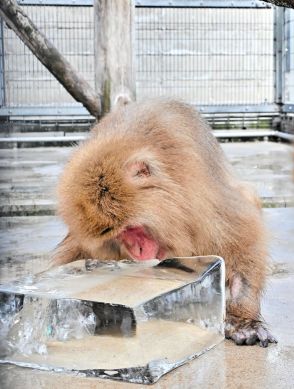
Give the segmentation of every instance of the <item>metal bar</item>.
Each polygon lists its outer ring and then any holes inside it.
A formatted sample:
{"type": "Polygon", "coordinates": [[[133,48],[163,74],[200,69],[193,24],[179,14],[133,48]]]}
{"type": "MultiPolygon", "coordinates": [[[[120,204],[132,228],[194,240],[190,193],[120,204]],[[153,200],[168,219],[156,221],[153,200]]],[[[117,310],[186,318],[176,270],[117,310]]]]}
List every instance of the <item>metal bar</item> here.
{"type": "Polygon", "coordinates": [[[204,0],[200,1],[190,0],[158,0],[154,1],[150,0],[136,0],[135,3],[136,7],[163,7],[196,8],[269,8],[274,7],[268,3],[260,1],[237,0],[233,1],[221,0],[204,0]]]}
{"type": "Polygon", "coordinates": [[[21,5],[28,5],[47,6],[93,6],[94,0],[17,0],[18,4],[21,5]]]}
{"type": "MultiPolygon", "coordinates": [[[[0,138],[0,149],[16,147],[38,147],[42,146],[46,147],[51,146],[71,146],[75,143],[80,142],[87,138],[88,134],[86,133],[79,135],[55,136],[45,136],[38,137],[34,136],[30,137],[10,137],[0,138]]],[[[213,133],[216,138],[220,139],[247,138],[245,139],[268,138],[275,138],[289,142],[293,142],[294,136],[290,134],[283,133],[279,131],[269,130],[214,130],[213,133]]]]}
{"type": "Polygon", "coordinates": [[[274,51],[275,63],[274,61],[275,69],[275,81],[274,85],[275,89],[275,102],[280,105],[284,103],[284,77],[285,77],[283,56],[284,52],[284,29],[285,13],[285,9],[281,7],[275,7],[274,14],[274,51]]]}
{"type": "Polygon", "coordinates": [[[47,107],[41,106],[37,107],[35,106],[25,107],[4,107],[0,108],[0,116],[26,116],[24,117],[33,116],[83,116],[92,117],[88,112],[83,106],[61,107],[47,107]]]}
{"type": "Polygon", "coordinates": [[[294,143],[294,135],[287,133],[279,131],[275,131],[275,136],[281,139],[286,140],[292,143],[294,143]]]}
{"type": "MultiPolygon", "coordinates": [[[[4,107],[0,108],[0,116],[87,116],[91,117],[87,111],[84,107],[44,107],[40,106],[38,107],[30,106],[28,107],[4,107]]],[[[279,107],[275,104],[267,104],[245,105],[197,105],[192,103],[191,105],[195,106],[201,113],[270,113],[275,113],[279,112],[279,107]]],[[[293,110],[288,112],[294,112],[294,104],[293,106],[293,110]]]]}
{"type": "Polygon", "coordinates": [[[284,40],[283,63],[283,69],[282,67],[283,75],[283,101],[282,101],[285,106],[283,106],[283,112],[287,112],[292,113],[294,112],[294,53],[294,9],[285,9],[284,32],[284,40]]]}
{"type": "MultiPolygon", "coordinates": [[[[200,1],[192,0],[135,0],[135,6],[140,7],[178,7],[185,8],[189,7],[198,8],[271,8],[272,5],[265,3],[261,1],[237,0],[232,1],[222,0],[205,0],[200,1]]],[[[18,0],[19,5],[48,5],[79,6],[93,6],[94,0],[18,0]]]]}
{"type": "Polygon", "coordinates": [[[290,26],[290,9],[285,9],[285,19],[284,21],[285,25],[284,29],[285,39],[285,64],[284,69],[287,73],[288,72],[291,70],[290,63],[290,53],[291,55],[290,45],[291,39],[290,41],[291,36],[290,35],[291,31],[290,26]]]}
{"type": "Polygon", "coordinates": [[[5,72],[4,53],[4,36],[3,25],[3,21],[4,20],[0,19],[0,107],[5,105],[6,98],[5,97],[5,72]]]}
{"type": "Polygon", "coordinates": [[[263,138],[272,137],[289,142],[293,142],[294,140],[294,135],[274,130],[214,130],[213,132],[215,137],[220,139],[221,138],[263,138]]]}
{"type": "MultiPolygon", "coordinates": [[[[216,138],[246,138],[263,137],[276,136],[276,131],[272,130],[237,130],[234,129],[230,130],[213,130],[213,133],[216,138]]],[[[1,137],[0,140],[1,142],[1,137]]]]}
{"type": "Polygon", "coordinates": [[[250,113],[275,113],[279,112],[279,108],[278,105],[274,104],[267,104],[245,105],[196,105],[192,103],[191,105],[195,106],[201,113],[245,113],[243,114],[250,113]]]}
{"type": "MultiPolygon", "coordinates": [[[[0,144],[13,143],[21,142],[24,143],[41,143],[52,142],[59,143],[78,142],[83,140],[89,136],[85,133],[80,135],[54,136],[37,136],[15,137],[0,137],[0,144]]],[[[213,133],[217,138],[245,138],[260,137],[277,136],[277,132],[272,130],[214,130],[213,133]]],[[[289,139],[294,138],[289,133],[289,139]]]]}
{"type": "Polygon", "coordinates": [[[78,142],[85,139],[87,137],[87,133],[80,135],[55,136],[39,136],[17,137],[0,137],[0,144],[21,142],[24,143],[34,143],[38,142],[43,143],[50,142],[61,143],[78,142]]]}

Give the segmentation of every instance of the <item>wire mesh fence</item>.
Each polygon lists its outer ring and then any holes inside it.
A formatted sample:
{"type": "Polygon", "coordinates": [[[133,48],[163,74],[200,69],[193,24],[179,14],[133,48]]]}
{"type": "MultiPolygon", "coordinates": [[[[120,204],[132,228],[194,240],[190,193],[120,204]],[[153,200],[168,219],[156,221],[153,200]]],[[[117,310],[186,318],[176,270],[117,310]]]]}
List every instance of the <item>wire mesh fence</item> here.
{"type": "Polygon", "coordinates": [[[273,22],[273,9],[237,9],[179,8],[139,8],[136,15],[137,89],[137,95],[140,100],[144,96],[170,95],[182,98],[196,105],[245,104],[261,104],[272,103],[274,99],[273,22]]]}
{"type": "MultiPolygon", "coordinates": [[[[145,2],[136,8],[135,20],[136,84],[137,99],[141,100],[147,97],[167,95],[181,98],[199,107],[209,107],[210,112],[222,112],[221,107],[226,107],[225,112],[272,112],[275,101],[276,74],[274,42],[275,38],[274,15],[274,6],[256,7],[261,2],[241,1],[248,7],[232,8],[225,0],[221,8],[205,6],[205,2],[196,7],[189,6],[190,2],[181,1],[181,7],[165,6],[151,6],[157,3],[153,1],[145,2]]],[[[18,115],[25,114],[45,115],[54,111],[56,115],[64,115],[68,112],[87,113],[81,104],[77,103],[10,29],[2,22],[0,30],[0,99],[0,116],[3,112],[18,115]]],[[[43,1],[41,5],[22,5],[25,11],[44,34],[48,37],[90,84],[94,86],[94,38],[93,9],[91,1],[79,2],[75,5],[65,0],[43,1]]],[[[293,12],[288,12],[286,22],[285,35],[291,44],[287,55],[288,67],[285,71],[287,87],[284,94],[285,102],[294,101],[294,32],[293,12]]]]}
{"type": "MultiPolygon", "coordinates": [[[[43,65],[39,61],[7,25],[3,26],[4,37],[5,102],[7,106],[48,106],[52,105],[63,106],[78,105],[75,101],[43,65]]],[[[94,37],[92,11],[92,7],[45,6],[23,6],[24,11],[47,37],[55,44],[57,48],[73,65],[78,70],[82,72],[84,77],[92,84],[94,81],[94,37]]]]}

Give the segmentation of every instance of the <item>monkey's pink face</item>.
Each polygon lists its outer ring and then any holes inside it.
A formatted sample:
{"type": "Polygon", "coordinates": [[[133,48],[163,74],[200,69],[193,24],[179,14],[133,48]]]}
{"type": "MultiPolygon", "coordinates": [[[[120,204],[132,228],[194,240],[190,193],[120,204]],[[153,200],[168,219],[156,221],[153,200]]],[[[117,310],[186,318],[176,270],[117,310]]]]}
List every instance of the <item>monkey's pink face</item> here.
{"type": "Polygon", "coordinates": [[[114,238],[115,242],[119,244],[123,250],[131,259],[140,260],[158,259],[162,260],[166,258],[167,250],[160,241],[155,231],[148,226],[152,217],[152,208],[148,207],[149,211],[149,220],[145,221],[144,215],[146,207],[146,199],[154,189],[157,180],[156,176],[158,172],[152,162],[146,162],[146,157],[144,161],[138,160],[132,161],[126,164],[126,169],[123,174],[125,179],[131,186],[135,193],[133,201],[133,209],[127,213],[126,222],[123,222],[123,226],[119,228],[119,232],[114,238]],[[143,212],[140,212],[140,208],[144,210],[143,212]],[[131,212],[136,208],[135,213],[131,212]]]}
{"type": "Polygon", "coordinates": [[[150,234],[149,234],[144,226],[136,226],[132,227],[128,227],[119,234],[117,238],[120,243],[123,244],[126,250],[130,255],[132,259],[140,260],[157,259],[165,259],[166,255],[166,251],[154,237],[150,234]]]}

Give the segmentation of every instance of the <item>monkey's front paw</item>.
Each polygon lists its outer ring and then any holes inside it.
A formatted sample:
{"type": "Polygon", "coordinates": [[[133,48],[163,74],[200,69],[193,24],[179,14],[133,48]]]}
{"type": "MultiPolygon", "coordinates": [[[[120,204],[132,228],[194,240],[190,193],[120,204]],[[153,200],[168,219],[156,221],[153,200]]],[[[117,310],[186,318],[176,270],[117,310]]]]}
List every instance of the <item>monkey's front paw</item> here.
{"type": "Polygon", "coordinates": [[[253,345],[257,343],[262,347],[267,347],[269,343],[277,343],[277,341],[271,334],[265,326],[261,321],[250,321],[241,319],[237,320],[236,319],[232,321],[228,320],[225,327],[225,335],[227,339],[231,339],[238,345],[253,345]]]}

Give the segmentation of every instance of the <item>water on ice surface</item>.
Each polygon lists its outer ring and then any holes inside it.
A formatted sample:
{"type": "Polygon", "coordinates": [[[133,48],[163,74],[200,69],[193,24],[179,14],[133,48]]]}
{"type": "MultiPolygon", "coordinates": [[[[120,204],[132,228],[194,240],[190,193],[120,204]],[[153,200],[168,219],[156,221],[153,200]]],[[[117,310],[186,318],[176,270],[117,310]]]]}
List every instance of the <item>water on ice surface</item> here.
{"type": "Polygon", "coordinates": [[[72,371],[87,375],[141,383],[152,383],[158,380],[162,375],[205,352],[220,342],[223,338],[224,298],[224,266],[222,258],[210,256],[206,257],[174,258],[161,262],[156,260],[143,262],[84,260],[71,263],[61,267],[0,286],[0,354],[1,362],[42,369],[68,372],[72,371]]]}

